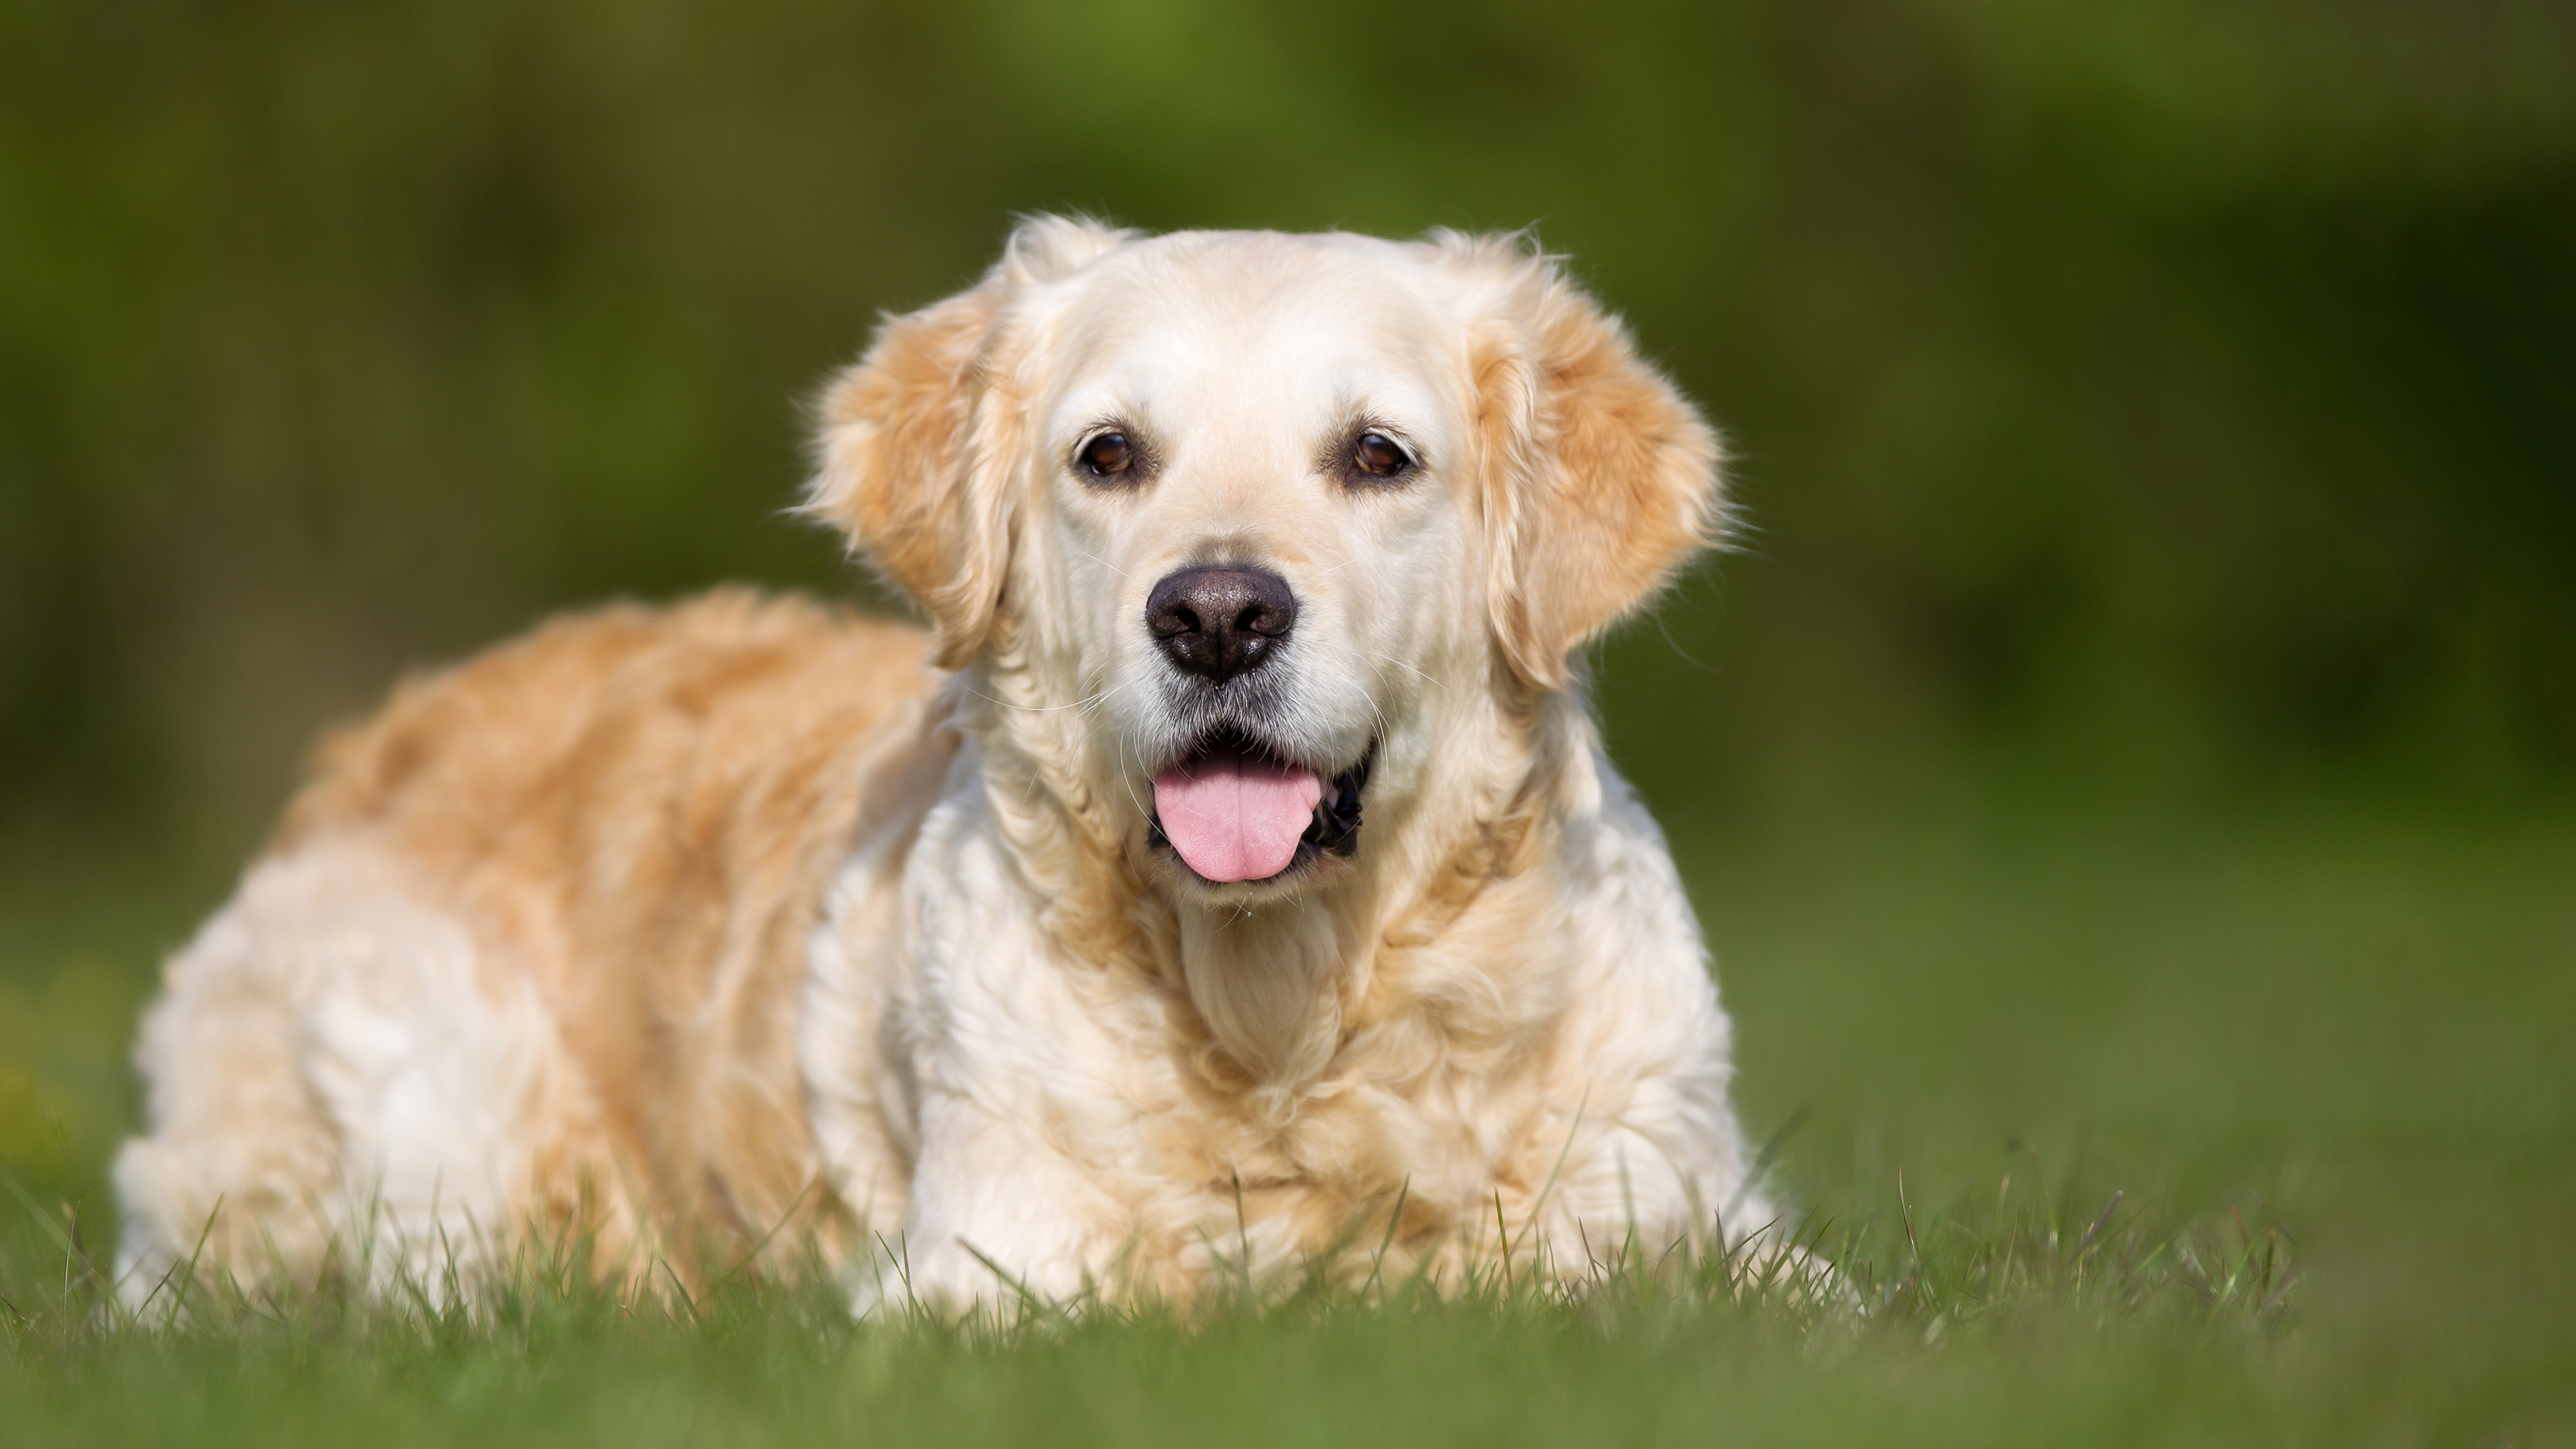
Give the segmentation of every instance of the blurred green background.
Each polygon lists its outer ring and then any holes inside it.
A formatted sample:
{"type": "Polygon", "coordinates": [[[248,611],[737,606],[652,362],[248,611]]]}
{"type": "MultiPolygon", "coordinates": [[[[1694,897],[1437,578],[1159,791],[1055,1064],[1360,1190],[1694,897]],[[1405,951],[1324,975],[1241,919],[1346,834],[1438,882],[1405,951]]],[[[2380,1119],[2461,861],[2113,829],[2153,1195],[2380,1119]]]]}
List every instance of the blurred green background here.
{"type": "Polygon", "coordinates": [[[458,654],[565,604],[737,578],[861,594],[830,540],[780,518],[801,473],[801,399],[892,310],[939,298],[985,265],[1015,211],[1077,208],[1145,227],[1538,227],[1730,432],[1749,533],[1603,653],[1613,746],[1672,829],[1722,956],[1757,1131],[1800,1120],[1782,1161],[1810,1202],[1876,1212],[1895,1177],[1990,1197],[2009,1141],[2188,1214],[2252,1190],[2316,1246],[2341,1356],[2381,1387],[2457,1360],[2420,1423],[2471,1435],[2505,1422],[2576,1356],[2538,1304],[2576,1289],[2576,1071],[2576,407],[2576,8],[2463,0],[1774,0],[1740,4],[980,3],[16,0],[0,8],[0,1168],[102,1216],[99,1164],[136,1109],[121,1054],[156,959],[222,894],[319,726],[364,708],[403,667],[458,654]]]}
{"type": "Polygon", "coordinates": [[[861,346],[877,313],[940,297],[987,262],[1012,211],[1079,207],[1144,227],[1539,227],[1732,433],[1752,535],[1666,614],[1659,643],[1618,651],[1611,699],[1625,748],[1667,801],[1741,807],[1784,772],[2056,749],[2096,781],[2223,792],[2297,772],[2511,791],[2576,765],[2576,22],[2565,5],[1944,0],[1666,6],[674,3],[204,4],[20,0],[0,16],[0,796],[17,843],[109,835],[231,858],[253,837],[315,723],[362,707],[400,664],[457,653],[563,603],[741,577],[846,589],[828,542],[778,520],[800,472],[800,398],[861,346]]]}

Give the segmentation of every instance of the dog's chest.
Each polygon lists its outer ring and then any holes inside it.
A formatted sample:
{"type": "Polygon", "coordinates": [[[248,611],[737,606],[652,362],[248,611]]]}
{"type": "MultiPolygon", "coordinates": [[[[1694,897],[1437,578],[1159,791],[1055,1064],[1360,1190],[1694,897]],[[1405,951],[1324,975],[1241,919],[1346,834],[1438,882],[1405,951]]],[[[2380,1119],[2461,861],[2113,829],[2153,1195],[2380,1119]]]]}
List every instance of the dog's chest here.
{"type": "MultiPolygon", "coordinates": [[[[880,1029],[833,1047],[882,1058],[836,1079],[887,1084],[873,1102],[847,1104],[891,1119],[874,1137],[910,1163],[893,1171],[928,1190],[924,1109],[943,1098],[983,1145],[952,1164],[1059,1162],[1095,1204],[1103,1232],[1182,1245],[1249,1232],[1275,1252],[1311,1251],[1355,1232],[1383,1233],[1401,1200],[1405,1234],[1444,1230],[1539,1194],[1575,1120],[1617,1109],[1560,1070],[1569,1002],[1561,964],[1586,955],[1547,879],[1535,875],[1491,892],[1403,946],[1382,944],[1365,988],[1341,996],[1329,1055],[1293,1089],[1266,1089],[1210,1060],[1211,1038],[1190,997],[1068,955],[1044,924],[1048,909],[979,800],[951,797],[929,813],[899,879],[881,871],[834,902],[848,962],[851,992],[885,991],[880,1029]]],[[[876,1184],[884,1174],[836,1161],[835,1181],[876,1184]]],[[[816,1107],[826,1099],[824,1073],[808,1076],[816,1107]]],[[[839,1013],[855,1025],[873,1013],[839,1013]]]]}

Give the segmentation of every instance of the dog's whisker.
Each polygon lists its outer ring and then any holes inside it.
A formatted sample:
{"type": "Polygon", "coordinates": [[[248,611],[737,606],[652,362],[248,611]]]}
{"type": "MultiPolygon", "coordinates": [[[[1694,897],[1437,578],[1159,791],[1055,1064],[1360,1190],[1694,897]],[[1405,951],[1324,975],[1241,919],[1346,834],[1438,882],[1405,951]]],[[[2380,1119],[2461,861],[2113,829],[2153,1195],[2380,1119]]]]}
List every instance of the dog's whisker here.
{"type": "Polygon", "coordinates": [[[1111,691],[1105,691],[1071,703],[1051,705],[1030,705],[1000,698],[980,690],[969,690],[977,697],[997,706],[1026,713],[1058,712],[1069,709],[1084,709],[1096,703],[1111,691]]]}
{"type": "Polygon", "coordinates": [[[1439,689],[1445,696],[1449,691],[1443,682],[1417,667],[1393,656],[1380,653],[1363,648],[1363,652],[1374,658],[1406,670],[1439,689]]]}
{"type": "Polygon", "coordinates": [[[1383,741],[1388,737],[1390,730],[1381,708],[1373,696],[1363,694],[1377,727],[1377,739],[1383,741]]]}
{"type": "Polygon", "coordinates": [[[1140,681],[1132,679],[1121,683],[1104,688],[1093,695],[1084,705],[1082,713],[1088,715],[1098,710],[1111,698],[1140,681]]]}
{"type": "Polygon", "coordinates": [[[1119,574],[1121,578],[1132,579],[1132,575],[1127,571],[1087,551],[1077,549],[1073,551],[1084,557],[1115,573],[1119,574]]]}
{"type": "Polygon", "coordinates": [[[1135,773],[1126,768],[1131,743],[1122,735],[1119,739],[1119,763],[1121,767],[1117,772],[1122,785],[1138,812],[1150,818],[1153,813],[1135,793],[1135,773]]]}

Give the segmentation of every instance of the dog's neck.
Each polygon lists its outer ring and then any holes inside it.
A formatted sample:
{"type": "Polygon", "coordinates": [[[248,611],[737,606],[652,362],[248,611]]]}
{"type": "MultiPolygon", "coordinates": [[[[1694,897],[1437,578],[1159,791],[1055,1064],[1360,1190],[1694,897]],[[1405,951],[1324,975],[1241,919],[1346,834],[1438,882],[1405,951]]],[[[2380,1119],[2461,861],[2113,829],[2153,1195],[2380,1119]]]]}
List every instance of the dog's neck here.
{"type": "Polygon", "coordinates": [[[1423,729],[1442,746],[1408,762],[1395,738],[1372,790],[1360,848],[1334,879],[1291,899],[1248,908],[1174,898],[1145,852],[1144,807],[1134,783],[1101,758],[1078,711],[1049,707],[1027,674],[988,657],[958,676],[947,695],[952,718],[981,756],[987,800],[1026,873],[1039,921],[1072,958],[1092,966],[1135,971],[1182,996],[1198,1028],[1191,1055],[1210,1082],[1241,1094],[1256,1116],[1284,1120],[1366,1015],[1386,949],[1462,914],[1494,883],[1517,874],[1530,858],[1531,833],[1552,828],[1566,801],[1587,794],[1594,729],[1581,694],[1475,691],[1479,704],[1423,729]]]}

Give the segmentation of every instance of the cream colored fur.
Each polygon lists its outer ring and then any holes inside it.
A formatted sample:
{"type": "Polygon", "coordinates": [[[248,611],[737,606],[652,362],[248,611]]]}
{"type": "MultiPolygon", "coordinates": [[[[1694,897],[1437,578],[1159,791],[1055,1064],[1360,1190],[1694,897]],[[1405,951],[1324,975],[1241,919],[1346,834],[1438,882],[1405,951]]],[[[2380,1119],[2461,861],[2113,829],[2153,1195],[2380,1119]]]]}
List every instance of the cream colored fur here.
{"type": "Polygon", "coordinates": [[[1765,1222],[1727,1099],[1731,1044],[1699,933],[1659,832],[1600,751],[1577,652],[1712,537],[1722,522],[1715,435],[1554,263],[1506,239],[1129,233],[1039,218],[973,290],[888,324],[825,399],[811,506],[924,609],[934,635],[738,593],[572,619],[403,691],[377,719],[335,740],[269,853],[170,971],[138,1046],[152,1122],[119,1160],[129,1291],[145,1292],[193,1253],[238,1276],[316,1272],[333,1240],[415,1267],[516,1249],[531,1235],[590,1234],[612,1272],[666,1260],[683,1280],[754,1251],[783,1271],[810,1246],[854,1275],[862,1307],[904,1291],[938,1304],[1098,1290],[1186,1297],[1212,1275],[1331,1257],[1351,1241],[1438,1276],[1497,1248],[1570,1277],[1612,1252],[1733,1238],[1765,1222]],[[1148,842],[1152,773],[1190,743],[1186,704],[1142,620],[1155,579],[1206,560],[1258,564],[1296,590],[1296,632],[1266,672],[1267,727],[1287,752],[1337,768],[1375,751],[1357,851],[1263,883],[1211,886],[1148,842]],[[1333,453],[1362,424],[1400,437],[1420,466],[1399,484],[1354,486],[1333,453]],[[1106,487],[1071,462],[1106,419],[1150,443],[1150,474],[1106,487]]]}

